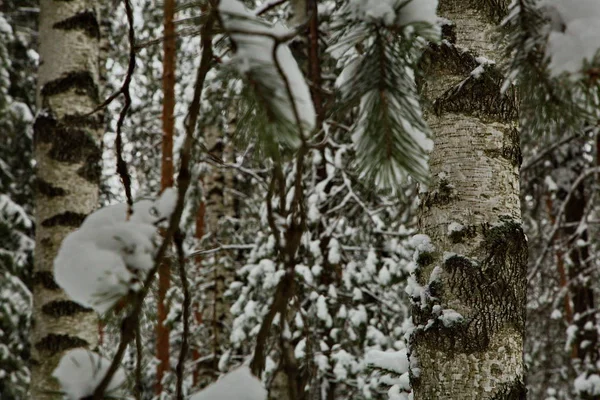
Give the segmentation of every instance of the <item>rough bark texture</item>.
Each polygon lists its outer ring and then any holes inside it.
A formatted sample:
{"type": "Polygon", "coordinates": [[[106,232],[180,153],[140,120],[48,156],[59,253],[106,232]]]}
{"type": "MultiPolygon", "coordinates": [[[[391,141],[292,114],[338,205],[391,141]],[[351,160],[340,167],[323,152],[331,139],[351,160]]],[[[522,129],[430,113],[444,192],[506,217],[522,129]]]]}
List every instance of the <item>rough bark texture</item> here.
{"type": "Polygon", "coordinates": [[[525,399],[523,359],[522,355],[525,315],[527,245],[520,223],[519,186],[519,137],[513,122],[515,107],[509,93],[504,99],[500,94],[501,74],[489,65],[481,75],[470,74],[479,64],[478,55],[499,62],[502,53],[494,47],[492,35],[495,27],[489,7],[497,2],[440,1],[439,14],[454,22],[444,27],[445,42],[438,46],[432,45],[424,60],[426,79],[422,84],[422,92],[431,105],[427,113],[427,119],[435,135],[435,145],[430,161],[433,182],[422,198],[419,229],[431,238],[436,251],[419,256],[416,276],[425,293],[414,301],[413,316],[416,327],[411,340],[411,378],[415,400],[444,399],[525,399]],[[451,310],[462,316],[446,319],[451,310]]]}
{"type": "Polygon", "coordinates": [[[98,200],[99,164],[101,153],[102,117],[97,114],[85,116],[99,104],[98,85],[99,27],[96,5],[94,0],[76,0],[68,1],[42,0],[40,5],[39,50],[41,58],[38,76],[38,107],[40,111],[34,126],[35,155],[37,164],[37,188],[35,197],[36,243],[35,253],[34,302],[32,337],[32,376],[31,399],[63,398],[44,391],[59,390],[51,374],[64,352],[75,347],[95,348],[97,344],[97,317],[93,312],[74,303],[58,288],[53,278],[53,260],[64,237],[78,226],[86,216],[96,208],[98,200]]]}
{"type": "MultiPolygon", "coordinates": [[[[173,186],[174,179],[173,152],[175,89],[176,43],[174,19],[175,11],[175,0],[165,0],[164,5],[164,29],[165,39],[163,43],[164,56],[163,61],[163,100],[162,123],[163,127],[161,173],[161,191],[173,186]]],[[[166,259],[161,265],[158,271],[159,276],[158,283],[158,305],[157,309],[158,323],[156,328],[157,336],[157,343],[156,354],[159,361],[157,368],[157,380],[155,390],[158,395],[162,392],[162,380],[164,376],[170,369],[170,355],[169,328],[166,324],[166,319],[169,311],[166,303],[166,294],[170,285],[170,262],[166,259]]]]}

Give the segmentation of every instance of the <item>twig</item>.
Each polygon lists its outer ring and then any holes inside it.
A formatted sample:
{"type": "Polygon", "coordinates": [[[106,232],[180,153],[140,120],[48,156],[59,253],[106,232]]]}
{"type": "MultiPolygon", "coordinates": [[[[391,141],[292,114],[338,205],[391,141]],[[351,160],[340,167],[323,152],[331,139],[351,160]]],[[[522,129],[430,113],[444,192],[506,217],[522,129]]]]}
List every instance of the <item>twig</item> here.
{"type": "Polygon", "coordinates": [[[521,167],[521,173],[529,169],[535,165],[539,162],[546,156],[559,147],[579,137],[578,135],[571,135],[553,144],[541,152],[537,155],[525,161],[521,167]]]}
{"type": "Polygon", "coordinates": [[[278,6],[288,1],[289,0],[267,0],[256,10],[255,15],[258,16],[264,15],[264,14],[278,6]]]}
{"type": "Polygon", "coordinates": [[[584,171],[573,183],[558,212],[555,217],[556,219],[549,237],[547,238],[546,243],[535,264],[528,276],[528,281],[532,280],[539,270],[544,259],[560,227],[561,220],[566,208],[566,206],[569,202],[574,192],[587,177],[593,174],[600,172],[600,167],[595,167],[584,171]]]}
{"type": "Polygon", "coordinates": [[[238,245],[222,245],[210,249],[194,251],[195,252],[189,253],[186,257],[186,259],[201,255],[213,254],[220,251],[233,250],[253,250],[257,246],[253,244],[240,244],[238,245]]]}
{"type": "Polygon", "coordinates": [[[121,178],[125,191],[128,207],[128,215],[130,214],[133,204],[131,189],[131,180],[128,172],[127,165],[122,156],[122,127],[128,111],[131,105],[130,86],[136,63],[135,34],[133,16],[133,12],[130,0],[124,0],[125,7],[128,23],[129,61],[125,79],[121,88],[88,114],[91,115],[99,111],[107,106],[121,94],[124,96],[124,104],[119,116],[117,123],[115,147],[117,158],[117,173],[121,178]]]}
{"type": "Polygon", "coordinates": [[[183,400],[183,390],[184,368],[185,360],[188,352],[189,328],[190,300],[189,286],[185,268],[185,262],[186,258],[183,249],[183,236],[181,232],[177,232],[174,237],[175,246],[177,251],[179,267],[179,272],[183,294],[183,325],[182,340],[176,372],[177,379],[176,398],[179,400],[183,400]]]}
{"type": "Polygon", "coordinates": [[[214,13],[213,12],[203,28],[202,43],[202,53],[200,65],[198,68],[193,99],[190,105],[186,123],[186,134],[180,155],[180,168],[177,180],[178,186],[178,194],[177,201],[162,243],[155,257],[154,267],[149,271],[141,289],[134,298],[131,312],[123,321],[121,329],[121,340],[111,364],[104,377],[92,395],[92,400],[100,400],[104,399],[104,393],[116,371],[118,370],[128,344],[132,341],[144,299],[148,293],[157,271],[166,254],[168,246],[178,227],[183,212],[185,195],[189,186],[191,173],[189,167],[192,145],[192,138],[197,122],[201,104],[201,96],[206,76],[212,65],[212,36],[209,32],[215,20],[214,13]]]}

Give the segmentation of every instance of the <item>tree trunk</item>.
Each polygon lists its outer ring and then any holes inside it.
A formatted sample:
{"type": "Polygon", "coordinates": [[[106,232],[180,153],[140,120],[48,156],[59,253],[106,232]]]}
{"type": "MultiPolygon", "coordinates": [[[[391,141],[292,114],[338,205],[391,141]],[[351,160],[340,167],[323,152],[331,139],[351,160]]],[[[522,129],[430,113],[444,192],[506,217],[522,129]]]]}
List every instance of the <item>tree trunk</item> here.
{"type": "Polygon", "coordinates": [[[439,13],[454,23],[443,26],[444,42],[439,46],[432,45],[424,60],[426,78],[421,91],[433,106],[427,112],[427,119],[435,135],[435,146],[430,159],[432,183],[422,200],[419,222],[421,231],[429,236],[435,249],[420,253],[417,262],[413,315],[415,326],[410,345],[411,379],[415,400],[434,399],[525,399],[523,352],[525,309],[527,245],[520,222],[519,183],[520,147],[514,122],[516,105],[509,92],[503,98],[499,91],[504,78],[494,65],[486,65],[488,60],[501,61],[502,53],[494,47],[492,35],[496,26],[493,20],[502,10],[492,10],[490,1],[476,6],[463,1],[447,0],[440,2],[439,13]]]}
{"type": "MultiPolygon", "coordinates": [[[[174,118],[175,95],[176,40],[174,23],[175,5],[175,0],[165,0],[164,5],[164,33],[165,39],[163,43],[164,56],[163,61],[163,108],[162,119],[163,129],[161,175],[161,191],[173,186],[174,179],[173,154],[174,118]]],[[[168,313],[168,307],[166,303],[166,294],[170,285],[170,262],[166,259],[160,266],[158,272],[158,300],[157,349],[156,353],[158,360],[155,392],[159,395],[162,391],[162,380],[164,376],[170,369],[170,354],[169,329],[166,325],[166,320],[168,313]]]]}
{"type": "MultiPolygon", "coordinates": [[[[231,259],[222,251],[212,256],[208,256],[203,259],[203,270],[210,268],[210,272],[205,279],[213,283],[207,288],[206,302],[202,306],[203,311],[201,319],[205,327],[208,343],[203,344],[207,350],[203,361],[199,367],[199,375],[198,382],[200,387],[204,387],[218,378],[219,374],[218,363],[229,340],[229,327],[231,323],[230,304],[224,297],[225,292],[234,278],[234,271],[230,269],[231,259]]],[[[223,233],[223,218],[234,215],[233,202],[231,196],[227,189],[233,187],[233,176],[230,170],[217,166],[208,169],[203,178],[203,189],[204,199],[203,206],[204,219],[202,229],[203,235],[209,235],[209,247],[216,247],[229,241],[223,233]]],[[[226,131],[215,125],[204,128],[204,141],[210,157],[227,162],[232,162],[231,147],[225,140],[226,131]]]]}
{"type": "Polygon", "coordinates": [[[43,391],[59,389],[51,374],[64,352],[75,347],[95,348],[97,344],[97,318],[94,312],[71,301],[56,284],[53,277],[53,261],[64,237],[79,226],[85,217],[97,207],[101,154],[102,116],[98,113],[87,116],[99,104],[98,75],[99,40],[100,34],[96,4],[94,0],[74,0],[68,1],[42,0],[40,5],[39,50],[41,58],[38,77],[38,107],[40,111],[35,121],[34,134],[37,175],[35,201],[36,239],[33,292],[34,298],[32,341],[32,399],[63,398],[43,391]]]}

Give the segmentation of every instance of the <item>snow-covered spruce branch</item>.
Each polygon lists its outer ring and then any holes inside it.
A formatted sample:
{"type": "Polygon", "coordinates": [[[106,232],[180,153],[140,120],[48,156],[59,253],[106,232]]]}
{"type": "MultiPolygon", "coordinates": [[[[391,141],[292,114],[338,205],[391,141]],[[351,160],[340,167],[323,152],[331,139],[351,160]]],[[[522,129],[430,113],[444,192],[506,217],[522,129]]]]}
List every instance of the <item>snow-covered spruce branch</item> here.
{"type": "Polygon", "coordinates": [[[202,92],[206,76],[212,65],[213,60],[212,37],[210,30],[216,19],[214,10],[206,23],[202,37],[202,53],[199,67],[198,67],[193,99],[190,105],[188,114],[186,118],[186,129],[184,143],[181,150],[180,161],[180,167],[177,179],[178,187],[177,201],[162,243],[155,257],[154,267],[150,270],[142,288],[135,296],[132,309],[122,322],[120,342],[114,357],[104,377],[93,393],[91,400],[100,400],[104,398],[104,392],[110,383],[113,376],[118,369],[128,345],[135,337],[135,330],[138,323],[143,301],[149,291],[159,266],[165,256],[171,241],[178,229],[184,206],[185,195],[189,186],[191,173],[189,168],[193,137],[196,127],[201,105],[202,92]]]}

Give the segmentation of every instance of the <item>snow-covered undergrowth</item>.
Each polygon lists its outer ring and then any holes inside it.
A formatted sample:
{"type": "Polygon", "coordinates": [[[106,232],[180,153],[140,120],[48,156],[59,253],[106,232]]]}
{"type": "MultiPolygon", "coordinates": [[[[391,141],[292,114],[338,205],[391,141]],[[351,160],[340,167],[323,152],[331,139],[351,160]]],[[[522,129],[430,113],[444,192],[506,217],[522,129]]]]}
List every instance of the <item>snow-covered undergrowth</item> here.
{"type": "Polygon", "coordinates": [[[54,274],[57,284],[75,301],[83,306],[92,308],[101,314],[105,313],[123,296],[139,287],[139,282],[154,265],[154,255],[157,244],[156,238],[158,225],[169,217],[175,204],[176,194],[174,188],[165,191],[157,201],[143,200],[134,204],[131,217],[127,220],[127,204],[119,204],[102,208],[87,217],[79,229],[68,235],[62,243],[54,264],[54,274]]]}

